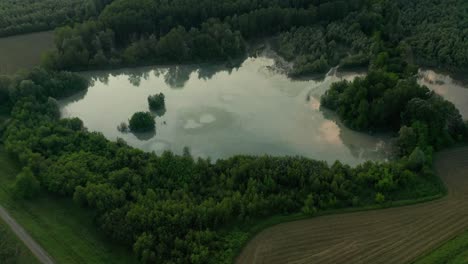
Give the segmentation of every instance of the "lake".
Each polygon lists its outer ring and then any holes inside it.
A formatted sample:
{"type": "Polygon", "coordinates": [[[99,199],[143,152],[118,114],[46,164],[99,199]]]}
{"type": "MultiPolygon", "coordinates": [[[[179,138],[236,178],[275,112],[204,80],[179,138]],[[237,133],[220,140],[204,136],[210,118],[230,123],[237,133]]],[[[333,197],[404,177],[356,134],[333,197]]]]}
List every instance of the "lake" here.
{"type": "Polygon", "coordinates": [[[339,123],[333,114],[320,109],[320,97],[333,82],[345,79],[351,80],[359,75],[354,73],[337,73],[333,71],[323,80],[291,80],[285,75],[277,71],[272,57],[247,58],[239,67],[230,69],[222,66],[190,66],[150,67],[116,71],[85,73],[93,81],[88,90],[60,102],[63,117],[80,117],[89,130],[102,132],[111,141],[121,137],[131,145],[146,151],[154,151],[160,154],[166,149],[180,154],[185,146],[190,148],[192,155],[198,157],[225,158],[238,154],[288,156],[298,155],[331,162],[338,160],[351,164],[357,164],[367,160],[383,160],[389,157],[389,138],[384,136],[373,136],[349,130],[339,123]],[[132,114],[138,111],[148,111],[147,96],[162,92],[166,97],[166,111],[156,118],[157,128],[155,134],[142,134],[122,133],[117,130],[117,126],[130,118],[132,114]]]}
{"type": "Polygon", "coordinates": [[[34,66],[39,65],[42,53],[46,51],[54,48],[53,35],[52,30],[47,32],[43,32],[21,35],[3,38],[0,38],[0,74],[12,74],[21,69],[26,69],[34,66]]]}
{"type": "MultiPolygon", "coordinates": [[[[60,102],[63,117],[80,117],[90,131],[102,132],[106,137],[112,140],[122,138],[131,145],[146,151],[153,151],[159,154],[166,150],[180,154],[186,146],[190,148],[192,156],[217,159],[240,154],[256,155],[293,156],[299,155],[330,162],[337,160],[353,165],[369,160],[385,160],[391,157],[391,140],[389,136],[360,133],[344,127],[333,113],[320,108],[320,97],[333,83],[344,79],[351,80],[364,73],[341,73],[333,70],[322,80],[292,80],[278,70],[272,57],[250,57],[235,68],[212,65],[156,67],[146,67],[114,71],[92,72],[84,73],[93,81],[88,90],[60,102]],[[118,132],[117,127],[120,123],[126,122],[136,111],[149,111],[147,96],[163,92],[166,97],[166,112],[156,113],[157,133],[138,134],[118,132]]],[[[430,70],[420,70],[419,75],[419,82],[454,102],[461,111],[464,117],[468,117],[468,90],[449,77],[430,70]]]]}

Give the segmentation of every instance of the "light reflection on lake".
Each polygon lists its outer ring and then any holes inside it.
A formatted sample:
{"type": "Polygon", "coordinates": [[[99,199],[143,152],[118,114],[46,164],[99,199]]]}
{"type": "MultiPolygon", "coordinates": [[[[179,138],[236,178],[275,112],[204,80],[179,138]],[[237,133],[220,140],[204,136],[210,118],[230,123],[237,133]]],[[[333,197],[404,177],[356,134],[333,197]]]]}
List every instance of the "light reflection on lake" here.
{"type": "Polygon", "coordinates": [[[272,69],[275,60],[265,57],[249,58],[236,68],[229,68],[218,66],[192,66],[150,67],[116,71],[85,73],[93,79],[93,84],[87,91],[61,102],[62,113],[64,117],[80,117],[90,131],[99,131],[110,139],[122,138],[131,145],[147,151],[161,152],[167,149],[181,154],[184,146],[188,146],[194,156],[217,158],[226,158],[237,154],[306,156],[311,158],[333,162],[337,159],[349,164],[356,164],[368,160],[383,160],[389,157],[389,138],[372,136],[352,131],[339,124],[332,113],[320,109],[320,97],[332,83],[344,79],[352,80],[357,74],[337,74],[333,72],[323,80],[292,80],[272,69]],[[138,135],[120,133],[116,128],[121,122],[126,121],[137,111],[148,111],[147,96],[161,92],[166,95],[166,111],[163,116],[156,117],[157,126],[156,135],[138,135]]]}
{"type": "Polygon", "coordinates": [[[446,99],[452,102],[459,110],[464,119],[468,119],[468,90],[461,81],[454,80],[450,76],[442,74],[437,73],[432,70],[419,70],[419,83],[426,86],[430,89],[444,97],[446,99]]]}

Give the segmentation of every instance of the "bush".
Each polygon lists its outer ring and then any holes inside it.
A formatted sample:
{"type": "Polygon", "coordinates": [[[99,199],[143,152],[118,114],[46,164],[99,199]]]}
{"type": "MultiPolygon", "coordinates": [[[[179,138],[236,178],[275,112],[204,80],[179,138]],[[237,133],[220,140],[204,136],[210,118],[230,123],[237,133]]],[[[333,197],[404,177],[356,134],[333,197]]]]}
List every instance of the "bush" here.
{"type": "Polygon", "coordinates": [[[306,201],[305,199],[304,205],[302,208],[302,212],[307,215],[309,215],[311,216],[316,214],[317,212],[317,208],[315,207],[314,196],[315,195],[312,194],[308,195],[306,201]]]}
{"type": "Polygon", "coordinates": [[[153,131],[155,128],[155,123],[154,116],[149,112],[136,112],[132,117],[129,122],[129,126],[131,131],[136,132],[144,132],[153,131]]]}
{"type": "Polygon", "coordinates": [[[408,162],[408,167],[412,170],[416,171],[420,171],[424,165],[426,161],[425,153],[418,147],[416,147],[409,157],[408,162]]]}
{"type": "Polygon", "coordinates": [[[128,129],[128,124],[127,124],[124,122],[121,123],[121,124],[117,126],[117,129],[119,132],[126,133],[128,132],[129,128],[128,129]]]}
{"type": "Polygon", "coordinates": [[[382,193],[378,192],[380,193],[377,193],[375,197],[375,201],[380,204],[385,202],[385,197],[382,193]]]}
{"type": "Polygon", "coordinates": [[[165,108],[165,96],[163,93],[159,93],[148,97],[148,101],[150,109],[154,111],[156,111],[161,110],[165,108]]]}
{"type": "Polygon", "coordinates": [[[29,199],[33,198],[37,196],[40,190],[40,186],[39,181],[34,177],[33,173],[29,167],[26,167],[17,175],[16,180],[14,187],[14,195],[19,198],[28,199],[29,199]]]}

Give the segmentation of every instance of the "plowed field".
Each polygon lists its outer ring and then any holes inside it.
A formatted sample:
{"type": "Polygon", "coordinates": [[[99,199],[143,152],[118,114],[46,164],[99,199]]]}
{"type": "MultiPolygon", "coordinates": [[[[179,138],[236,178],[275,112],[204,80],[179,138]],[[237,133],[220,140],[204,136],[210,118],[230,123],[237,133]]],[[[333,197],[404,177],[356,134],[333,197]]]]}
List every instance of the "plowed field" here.
{"type": "Polygon", "coordinates": [[[237,260],[238,264],[263,263],[261,264],[305,263],[395,263],[399,264],[412,262],[419,256],[428,252],[450,239],[468,229],[468,148],[459,148],[436,154],[435,169],[447,186],[449,192],[447,196],[436,201],[408,206],[380,210],[323,216],[300,221],[285,223],[267,229],[258,234],[243,250],[237,260]]]}

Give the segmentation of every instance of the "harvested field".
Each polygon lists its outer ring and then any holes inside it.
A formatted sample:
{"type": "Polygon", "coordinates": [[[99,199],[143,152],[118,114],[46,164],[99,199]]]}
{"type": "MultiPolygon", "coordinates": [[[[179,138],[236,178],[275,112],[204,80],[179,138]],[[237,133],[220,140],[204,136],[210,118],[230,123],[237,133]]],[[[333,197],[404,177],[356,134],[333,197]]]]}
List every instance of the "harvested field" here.
{"type": "Polygon", "coordinates": [[[435,169],[447,186],[449,194],[442,199],[426,203],[388,209],[325,216],[281,224],[264,230],[251,240],[236,261],[243,264],[258,263],[272,264],[277,263],[387,263],[410,263],[422,255],[429,252],[450,239],[468,230],[468,148],[461,148],[445,151],[436,155],[435,169]]]}

